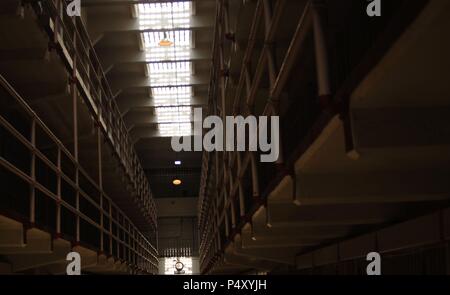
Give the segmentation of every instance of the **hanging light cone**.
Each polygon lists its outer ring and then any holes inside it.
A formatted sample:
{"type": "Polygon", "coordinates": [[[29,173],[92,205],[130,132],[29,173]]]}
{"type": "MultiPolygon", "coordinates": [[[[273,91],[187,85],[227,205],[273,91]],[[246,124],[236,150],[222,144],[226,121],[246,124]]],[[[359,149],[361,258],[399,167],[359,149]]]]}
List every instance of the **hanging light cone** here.
{"type": "Polygon", "coordinates": [[[159,46],[164,47],[169,47],[173,45],[173,44],[174,43],[167,38],[167,34],[168,33],[164,32],[164,38],[159,42],[159,46]]]}

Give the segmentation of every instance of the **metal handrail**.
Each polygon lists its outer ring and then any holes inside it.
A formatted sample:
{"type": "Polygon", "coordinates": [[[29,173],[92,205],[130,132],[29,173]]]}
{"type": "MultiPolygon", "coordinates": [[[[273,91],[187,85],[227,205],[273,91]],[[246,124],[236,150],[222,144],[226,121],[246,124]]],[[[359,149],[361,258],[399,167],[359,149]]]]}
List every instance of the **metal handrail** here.
{"type": "MultiPolygon", "coordinates": [[[[254,206],[260,204],[258,181],[258,174],[253,172],[251,176],[253,186],[250,188],[258,198],[252,201],[249,209],[246,203],[242,185],[242,180],[247,173],[256,169],[253,156],[249,151],[242,154],[229,152],[222,157],[216,157],[215,163],[217,178],[223,185],[216,184],[218,190],[207,191],[209,182],[215,179],[209,180],[211,162],[205,161],[202,168],[207,171],[202,175],[200,192],[201,210],[199,220],[199,227],[202,231],[200,246],[200,264],[203,272],[208,272],[215,260],[223,254],[224,248],[229,242],[221,240],[221,236],[225,230],[225,238],[230,238],[246,221],[249,216],[242,216],[243,214],[248,215],[254,206]],[[229,219],[226,213],[230,208],[234,209],[237,221],[234,230],[230,230],[228,223],[229,219]],[[235,201],[239,201],[238,208],[233,207],[235,201]],[[218,198],[210,196],[217,194],[218,198]]],[[[267,67],[270,84],[270,96],[265,103],[264,115],[277,114],[272,105],[279,95],[280,91],[286,84],[285,77],[289,74],[291,69],[285,65],[292,62],[293,57],[298,56],[299,48],[304,45],[302,33],[310,28],[309,18],[311,10],[309,0],[305,5],[303,13],[299,18],[296,32],[292,38],[288,51],[283,60],[282,67],[276,70],[273,63],[273,58],[270,47],[274,40],[279,26],[282,9],[285,4],[283,0],[277,1],[272,11],[269,1],[263,0],[258,0],[255,6],[248,36],[248,43],[244,53],[237,88],[233,97],[232,110],[233,114],[237,115],[242,98],[246,96],[246,102],[249,107],[250,111],[256,97],[256,91],[267,67]],[[248,64],[254,53],[256,34],[262,24],[265,25],[264,45],[260,53],[256,64],[254,76],[250,78],[248,64]]],[[[220,94],[212,92],[221,87],[226,88],[227,81],[225,77],[217,77],[216,72],[212,72],[210,90],[210,99],[220,99],[220,94]],[[224,82],[220,83],[219,79],[223,78],[224,82]]],[[[218,52],[222,50],[224,34],[230,33],[221,28],[216,27],[216,34],[220,34],[219,41],[214,43],[213,52],[218,52]]],[[[229,17],[224,3],[220,2],[216,17],[220,19],[229,17]]],[[[215,66],[226,63],[217,59],[225,58],[220,54],[214,54],[213,63],[215,66]]],[[[227,24],[229,20],[223,20],[220,24],[227,24]]]]}
{"type": "MultiPolygon", "coordinates": [[[[99,211],[100,222],[95,221],[81,211],[77,204],[76,208],[64,200],[60,191],[56,194],[52,192],[43,185],[38,182],[34,177],[27,174],[15,166],[5,158],[0,157],[0,164],[5,168],[28,183],[33,190],[37,189],[60,206],[66,209],[82,220],[93,226],[99,230],[102,241],[104,233],[119,244],[121,244],[144,261],[144,266],[143,270],[155,273],[158,267],[158,254],[156,250],[141,232],[137,228],[118,206],[114,204],[104,191],[100,190],[100,200],[98,203],[81,190],[80,186],[71,180],[61,169],[61,161],[56,165],[43,154],[39,150],[32,141],[28,139],[23,135],[0,114],[0,124],[24,145],[33,155],[41,160],[55,173],[56,173],[60,183],[62,178],[69,183],[71,187],[78,191],[77,198],[83,198],[93,205],[99,211]],[[125,232],[132,241],[125,241],[111,231],[112,223],[118,228],[125,232]],[[103,223],[103,217],[110,218],[109,230],[103,223]],[[109,211],[105,210],[102,205],[106,201],[109,205],[109,211]],[[113,214],[113,210],[118,213],[113,214]]],[[[30,138],[35,138],[35,127],[39,127],[53,142],[57,148],[59,154],[64,153],[74,166],[81,168],[64,145],[50,129],[45,124],[24,100],[6,80],[1,74],[0,77],[0,84],[5,91],[14,99],[25,113],[30,117],[33,126],[30,138]]],[[[57,215],[56,234],[61,234],[61,210],[57,210],[57,215]]],[[[30,221],[33,225],[35,213],[30,211],[30,221]]],[[[30,204],[33,211],[35,209],[31,195],[30,196],[30,204]]],[[[77,228],[78,236],[81,230],[79,222],[77,222],[77,228]]],[[[112,247],[109,247],[110,251],[113,256],[112,247]]],[[[79,235],[76,241],[79,242],[79,235]]],[[[97,185],[94,181],[92,184],[97,185]]]]}
{"type": "Polygon", "coordinates": [[[89,87],[88,93],[84,93],[94,99],[95,106],[97,110],[95,118],[99,125],[103,127],[105,135],[110,141],[122,164],[142,204],[151,219],[152,223],[156,226],[156,215],[154,201],[151,195],[151,190],[147,179],[141,166],[131,142],[129,135],[122,118],[118,107],[115,101],[104,72],[90,40],[86,30],[80,18],[70,18],[63,13],[66,4],[60,0],[44,1],[45,5],[40,8],[46,9],[54,27],[53,32],[57,43],[61,37],[61,46],[69,46],[70,53],[73,54],[72,64],[75,58],[77,62],[77,71],[82,79],[81,83],[88,83],[89,87]],[[77,50],[77,46],[81,46],[83,50],[77,50]],[[59,34],[59,26],[62,30],[62,34],[59,34]],[[91,91],[97,89],[100,93],[91,91]]]}

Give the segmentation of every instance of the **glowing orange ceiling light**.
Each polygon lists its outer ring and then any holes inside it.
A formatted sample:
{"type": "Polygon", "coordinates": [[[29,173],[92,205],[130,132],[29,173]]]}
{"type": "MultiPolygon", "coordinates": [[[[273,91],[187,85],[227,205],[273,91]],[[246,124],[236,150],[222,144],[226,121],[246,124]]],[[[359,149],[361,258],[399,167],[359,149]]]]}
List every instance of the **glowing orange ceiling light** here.
{"type": "Polygon", "coordinates": [[[179,179],[175,179],[171,182],[174,183],[172,184],[176,186],[181,185],[182,181],[179,179]]]}
{"type": "Polygon", "coordinates": [[[161,40],[158,44],[160,45],[158,46],[165,47],[169,47],[173,45],[173,41],[172,43],[171,41],[167,39],[165,39],[161,40]]]}
{"type": "Polygon", "coordinates": [[[174,43],[167,38],[167,34],[165,31],[164,36],[164,37],[159,43],[158,42],[159,46],[164,47],[169,47],[173,45],[173,44],[174,43]]]}

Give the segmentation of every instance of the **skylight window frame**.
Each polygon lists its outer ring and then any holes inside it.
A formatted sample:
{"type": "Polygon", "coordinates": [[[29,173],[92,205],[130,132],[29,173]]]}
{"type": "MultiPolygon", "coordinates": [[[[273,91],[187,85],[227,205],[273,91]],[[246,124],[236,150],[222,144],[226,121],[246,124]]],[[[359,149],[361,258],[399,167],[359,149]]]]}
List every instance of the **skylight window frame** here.
{"type": "Polygon", "coordinates": [[[136,4],[137,8],[142,41],[143,41],[147,64],[147,68],[150,78],[150,84],[152,88],[152,94],[155,104],[155,114],[157,119],[160,136],[172,136],[176,135],[183,136],[192,134],[192,87],[184,85],[190,85],[193,68],[190,58],[193,41],[193,34],[190,27],[193,10],[191,0],[181,2],[169,2],[136,4]],[[165,47],[160,46],[163,39],[169,40],[173,45],[165,47]]]}

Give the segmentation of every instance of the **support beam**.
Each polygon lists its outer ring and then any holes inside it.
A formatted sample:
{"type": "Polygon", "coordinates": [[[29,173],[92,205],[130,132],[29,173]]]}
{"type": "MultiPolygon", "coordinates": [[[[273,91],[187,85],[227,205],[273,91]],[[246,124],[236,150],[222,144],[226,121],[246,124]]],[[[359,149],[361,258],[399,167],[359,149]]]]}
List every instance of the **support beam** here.
{"type": "MultiPolygon", "coordinates": [[[[142,3],[163,3],[180,2],[187,1],[185,0],[83,0],[82,2],[82,6],[85,7],[105,6],[106,5],[132,5],[142,3]]],[[[216,0],[200,0],[203,2],[211,2],[216,0]]]]}
{"type": "MultiPolygon", "coordinates": [[[[164,61],[152,62],[148,61],[145,51],[141,51],[136,48],[132,47],[109,47],[107,48],[102,48],[97,51],[98,55],[101,56],[101,61],[104,68],[109,68],[116,64],[136,63],[140,63],[144,64],[149,63],[157,63],[170,62],[168,61],[164,61]]],[[[211,60],[211,51],[209,47],[203,46],[197,46],[196,48],[192,48],[190,52],[190,58],[182,61],[189,61],[193,62],[200,61],[206,61],[206,62],[211,60]]]]}
{"type": "MultiPolygon", "coordinates": [[[[142,63],[144,64],[153,62],[148,61],[145,51],[141,51],[136,48],[132,47],[110,47],[106,48],[102,48],[97,51],[98,55],[102,57],[102,64],[104,68],[110,67],[116,64],[133,63],[142,63]]],[[[211,50],[205,45],[201,44],[197,44],[197,48],[192,48],[190,54],[190,58],[182,61],[189,61],[193,62],[200,61],[207,61],[211,60],[211,50]]],[[[157,63],[166,62],[170,62],[168,61],[160,61],[157,63]]]]}
{"type": "Polygon", "coordinates": [[[126,77],[120,76],[111,76],[109,79],[113,89],[113,93],[118,93],[118,90],[125,90],[131,88],[150,88],[173,87],[198,86],[209,86],[209,76],[205,75],[199,76],[201,75],[191,75],[189,84],[177,85],[179,84],[166,84],[158,86],[152,86],[155,84],[151,82],[151,78],[143,76],[134,76],[136,77],[130,76],[126,77]]]}
{"type": "MultiPolygon", "coordinates": [[[[147,112],[149,114],[153,114],[154,110],[157,106],[155,103],[154,99],[148,96],[142,95],[128,95],[122,93],[117,99],[117,103],[122,114],[122,116],[126,116],[131,113],[139,112],[139,113],[143,112],[147,112]]],[[[195,107],[204,107],[207,103],[207,96],[206,94],[203,96],[196,96],[190,98],[191,102],[188,106],[195,107]]]]}
{"type": "MultiPolygon", "coordinates": [[[[157,128],[157,124],[156,123],[152,125],[154,126],[140,126],[133,128],[129,131],[135,145],[139,140],[143,139],[147,139],[157,137],[161,137],[160,131],[155,128],[157,128]]],[[[194,134],[195,130],[193,129],[192,129],[190,134],[194,134]]],[[[193,138],[192,141],[193,143],[193,138]]]]}
{"type": "MultiPolygon", "coordinates": [[[[148,32],[158,32],[163,31],[160,29],[143,29],[141,28],[139,19],[135,18],[116,18],[111,22],[111,18],[102,16],[95,16],[95,14],[89,22],[89,28],[90,32],[107,33],[122,33],[127,32],[131,33],[148,32]]],[[[214,22],[214,19],[209,15],[196,15],[192,16],[189,28],[176,28],[169,30],[188,30],[197,31],[212,30],[214,22]]]]}
{"type": "MultiPolygon", "coordinates": [[[[153,113],[145,110],[144,111],[136,110],[126,114],[124,118],[125,122],[129,129],[130,130],[134,129],[135,128],[149,126],[160,123],[157,118],[156,114],[153,113]]],[[[194,123],[194,119],[192,116],[189,121],[183,123],[194,123]]],[[[166,122],[160,124],[179,123],[181,123],[180,122],[173,122],[166,122]]]]}

